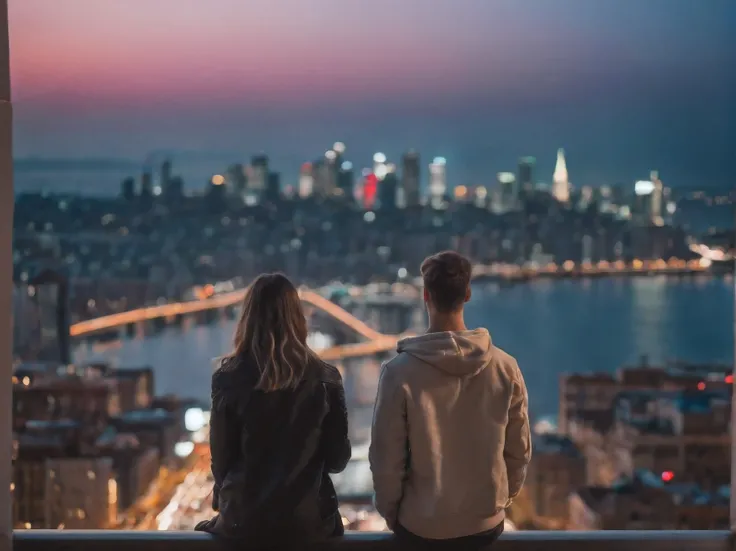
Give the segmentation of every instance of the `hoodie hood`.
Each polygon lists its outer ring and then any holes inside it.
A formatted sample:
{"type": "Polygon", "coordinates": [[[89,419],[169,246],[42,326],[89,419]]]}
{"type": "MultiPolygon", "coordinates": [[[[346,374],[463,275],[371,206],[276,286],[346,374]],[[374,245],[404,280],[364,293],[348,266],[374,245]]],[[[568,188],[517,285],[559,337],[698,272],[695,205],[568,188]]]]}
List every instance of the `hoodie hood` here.
{"type": "Polygon", "coordinates": [[[450,375],[461,377],[474,376],[485,368],[490,362],[493,356],[493,348],[490,335],[485,328],[465,331],[430,333],[416,337],[408,338],[399,341],[397,349],[398,353],[406,353],[450,375]]]}

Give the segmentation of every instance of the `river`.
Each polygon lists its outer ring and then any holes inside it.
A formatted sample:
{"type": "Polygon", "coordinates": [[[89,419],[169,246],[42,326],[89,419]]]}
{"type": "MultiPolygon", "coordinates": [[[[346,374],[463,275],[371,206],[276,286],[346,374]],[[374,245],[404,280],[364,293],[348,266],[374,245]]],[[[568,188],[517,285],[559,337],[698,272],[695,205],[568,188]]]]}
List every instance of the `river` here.
{"type": "MultiPolygon", "coordinates": [[[[540,280],[514,285],[481,284],[473,286],[473,296],[465,311],[468,327],[486,326],[490,331],[495,344],[517,357],[527,382],[531,413],[535,418],[556,414],[558,379],[562,372],[612,371],[624,364],[637,362],[643,356],[648,356],[651,363],[672,359],[706,362],[732,362],[734,351],[734,278],[703,276],[670,278],[666,276],[576,280],[540,280]]],[[[79,345],[73,355],[78,362],[106,359],[120,366],[152,365],[155,370],[157,391],[208,400],[212,359],[229,350],[235,322],[222,320],[211,325],[191,325],[185,329],[172,328],[154,336],[127,339],[104,345],[79,345]]]]}

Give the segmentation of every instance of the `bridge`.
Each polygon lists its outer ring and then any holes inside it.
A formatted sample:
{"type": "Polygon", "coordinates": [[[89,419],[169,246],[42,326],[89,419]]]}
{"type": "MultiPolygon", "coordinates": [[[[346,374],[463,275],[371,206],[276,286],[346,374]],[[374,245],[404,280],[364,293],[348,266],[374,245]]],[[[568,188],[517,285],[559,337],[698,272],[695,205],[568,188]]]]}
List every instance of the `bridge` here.
{"type": "Polygon", "coordinates": [[[647,260],[634,259],[629,262],[618,260],[613,262],[605,261],[576,263],[572,261],[568,261],[558,264],[553,262],[543,265],[528,264],[523,266],[511,264],[474,265],[473,270],[473,277],[480,279],[495,279],[511,281],[519,281],[538,278],[594,277],[621,276],[650,275],[660,274],[665,275],[679,275],[703,273],[708,271],[712,263],[713,259],[704,253],[704,249],[699,247],[691,247],[693,252],[700,254],[701,258],[687,261],[678,258],[647,260]]]}
{"type": "MultiPolygon", "coordinates": [[[[83,337],[155,319],[170,318],[217,309],[227,308],[241,303],[247,291],[246,288],[213,296],[205,299],[165,304],[136,309],[83,321],[71,325],[69,334],[73,337],[83,337]]],[[[301,287],[298,294],[304,303],[317,309],[355,332],[364,342],[334,346],[318,352],[325,361],[336,361],[342,359],[363,357],[394,350],[401,335],[387,335],[377,331],[344,309],[314,291],[301,287]]]]}

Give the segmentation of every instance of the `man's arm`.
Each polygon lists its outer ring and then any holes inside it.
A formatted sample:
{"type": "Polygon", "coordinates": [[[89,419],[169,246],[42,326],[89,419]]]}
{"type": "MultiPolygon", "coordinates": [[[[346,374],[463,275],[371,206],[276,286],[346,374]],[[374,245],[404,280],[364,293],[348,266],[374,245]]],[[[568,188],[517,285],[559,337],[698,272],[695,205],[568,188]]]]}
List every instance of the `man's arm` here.
{"type": "Polygon", "coordinates": [[[531,459],[531,439],[528,414],[528,402],[527,391],[523,377],[519,368],[515,365],[515,375],[513,383],[513,392],[509,411],[505,437],[504,458],[508,477],[509,501],[513,500],[519,493],[525,480],[527,467],[531,459]]]}
{"type": "Polygon", "coordinates": [[[405,395],[401,384],[396,375],[396,371],[387,364],[382,368],[374,412],[369,458],[373,478],[376,509],[384,518],[392,530],[396,524],[399,507],[403,492],[403,483],[406,475],[408,440],[405,395]]]}

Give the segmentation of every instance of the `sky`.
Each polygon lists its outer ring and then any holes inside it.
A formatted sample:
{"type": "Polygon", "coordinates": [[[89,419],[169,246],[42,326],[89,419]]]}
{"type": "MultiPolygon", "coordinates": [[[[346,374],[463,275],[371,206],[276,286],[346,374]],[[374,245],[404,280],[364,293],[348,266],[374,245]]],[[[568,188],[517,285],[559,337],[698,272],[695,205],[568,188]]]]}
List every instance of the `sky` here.
{"type": "Polygon", "coordinates": [[[736,2],[728,0],[199,0],[9,0],[11,65],[16,157],[155,159],[162,152],[173,154],[176,163],[216,168],[263,151],[269,154],[274,168],[291,180],[302,162],[319,157],[336,139],[347,143],[347,156],[359,166],[368,166],[374,151],[383,151],[395,160],[406,149],[417,148],[428,163],[435,154],[447,157],[450,184],[489,184],[497,171],[514,170],[519,156],[538,157],[537,180],[550,181],[557,148],[565,147],[572,184],[593,185],[634,182],[656,168],[669,186],[734,185],[730,171],[736,146],[736,2]]]}

